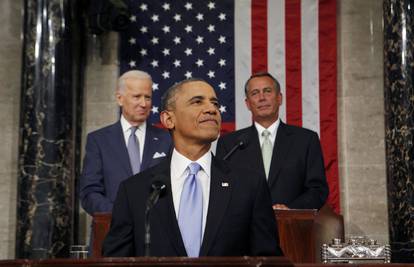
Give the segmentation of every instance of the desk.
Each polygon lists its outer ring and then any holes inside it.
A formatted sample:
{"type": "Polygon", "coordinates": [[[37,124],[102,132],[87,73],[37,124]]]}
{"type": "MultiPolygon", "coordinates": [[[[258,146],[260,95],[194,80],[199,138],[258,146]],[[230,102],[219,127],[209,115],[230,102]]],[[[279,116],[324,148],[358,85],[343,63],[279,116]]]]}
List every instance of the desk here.
{"type": "MultiPolygon", "coordinates": [[[[334,214],[332,210],[327,206],[322,208],[319,213],[315,210],[274,210],[278,226],[280,245],[284,253],[292,262],[299,263],[311,263],[320,262],[320,244],[329,242],[331,238],[338,237],[343,239],[343,220],[342,216],[334,214]]],[[[92,257],[97,258],[101,258],[102,244],[104,239],[110,227],[111,213],[95,213],[93,220],[93,229],[94,241],[92,247],[92,257]]]]}

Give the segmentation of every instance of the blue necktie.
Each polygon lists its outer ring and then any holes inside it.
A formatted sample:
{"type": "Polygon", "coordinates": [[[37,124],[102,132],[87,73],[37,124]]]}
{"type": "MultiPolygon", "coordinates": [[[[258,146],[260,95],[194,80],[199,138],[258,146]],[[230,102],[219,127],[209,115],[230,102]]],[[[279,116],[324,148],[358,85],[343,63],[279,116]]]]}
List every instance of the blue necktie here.
{"type": "Polygon", "coordinates": [[[201,183],[196,178],[197,174],[200,169],[200,164],[193,162],[188,167],[190,171],[184,182],[183,189],[181,194],[179,210],[178,221],[181,234],[188,257],[198,257],[202,240],[202,229],[203,207],[203,196],[201,183]]]}
{"type": "Polygon", "coordinates": [[[134,175],[140,171],[140,167],[141,163],[140,154],[139,143],[135,134],[137,127],[130,127],[131,133],[128,140],[127,148],[131,165],[132,171],[134,175]]]}

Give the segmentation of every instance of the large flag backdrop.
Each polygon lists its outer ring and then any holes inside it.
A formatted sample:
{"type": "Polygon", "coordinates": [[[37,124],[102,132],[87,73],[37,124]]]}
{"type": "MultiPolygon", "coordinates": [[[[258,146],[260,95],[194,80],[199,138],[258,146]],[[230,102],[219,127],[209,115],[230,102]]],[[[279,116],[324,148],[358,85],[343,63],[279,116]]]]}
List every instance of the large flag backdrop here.
{"type": "Polygon", "coordinates": [[[330,191],[328,202],[338,213],[340,208],[337,149],[336,46],[336,0],[128,0],[131,13],[129,29],[121,33],[120,56],[120,73],[136,68],[152,74],[154,82],[153,91],[153,105],[150,121],[155,124],[159,123],[159,109],[160,97],[165,90],[176,82],[191,77],[203,78],[214,86],[220,102],[220,109],[223,120],[222,133],[252,125],[251,116],[244,103],[244,83],[251,74],[260,71],[269,71],[279,80],[284,100],[280,110],[280,117],[285,122],[314,130],[320,135],[330,191]]]}

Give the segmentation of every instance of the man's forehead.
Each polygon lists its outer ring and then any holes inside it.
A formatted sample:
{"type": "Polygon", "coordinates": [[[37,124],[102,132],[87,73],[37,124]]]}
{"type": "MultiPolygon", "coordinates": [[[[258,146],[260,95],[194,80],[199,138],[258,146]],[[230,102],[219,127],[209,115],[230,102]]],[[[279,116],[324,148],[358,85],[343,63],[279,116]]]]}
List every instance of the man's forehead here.
{"type": "Polygon", "coordinates": [[[216,97],[215,91],[214,90],[212,86],[205,82],[201,81],[195,81],[191,82],[185,83],[179,91],[190,97],[197,96],[203,96],[212,97],[212,96],[216,97]]]}

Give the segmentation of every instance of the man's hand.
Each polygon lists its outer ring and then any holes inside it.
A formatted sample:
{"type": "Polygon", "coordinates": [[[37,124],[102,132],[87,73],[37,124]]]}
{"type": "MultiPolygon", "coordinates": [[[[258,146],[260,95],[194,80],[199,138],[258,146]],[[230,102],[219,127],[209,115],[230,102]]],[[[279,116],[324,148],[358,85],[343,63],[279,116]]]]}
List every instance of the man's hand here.
{"type": "Polygon", "coordinates": [[[273,204],[273,209],[288,210],[290,209],[285,205],[283,204],[275,204],[274,206],[273,204]]]}

